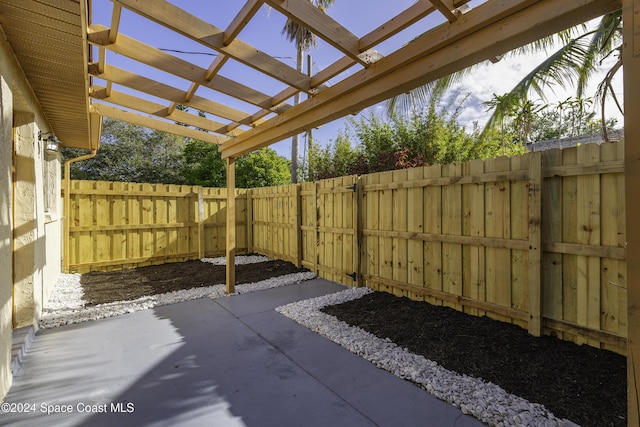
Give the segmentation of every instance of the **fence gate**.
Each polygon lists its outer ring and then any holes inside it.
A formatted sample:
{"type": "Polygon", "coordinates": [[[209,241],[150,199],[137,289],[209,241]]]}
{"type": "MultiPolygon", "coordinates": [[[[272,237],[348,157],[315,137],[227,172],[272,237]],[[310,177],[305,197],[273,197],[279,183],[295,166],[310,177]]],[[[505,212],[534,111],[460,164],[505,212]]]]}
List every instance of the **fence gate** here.
{"type": "Polygon", "coordinates": [[[359,208],[358,197],[360,193],[358,187],[358,177],[354,175],[320,181],[313,183],[306,182],[301,184],[301,200],[302,265],[312,270],[319,276],[326,279],[355,286],[359,285],[359,240],[358,225],[359,208]]]}

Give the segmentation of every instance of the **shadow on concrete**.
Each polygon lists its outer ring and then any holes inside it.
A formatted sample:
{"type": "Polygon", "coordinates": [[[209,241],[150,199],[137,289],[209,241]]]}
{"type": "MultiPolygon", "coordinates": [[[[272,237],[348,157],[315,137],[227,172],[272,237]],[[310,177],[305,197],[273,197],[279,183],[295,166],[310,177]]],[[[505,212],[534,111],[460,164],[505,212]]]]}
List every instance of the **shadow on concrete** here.
{"type": "Polygon", "coordinates": [[[388,425],[453,426],[477,426],[481,424],[409,383],[375,367],[366,361],[273,311],[277,306],[342,290],[343,286],[317,279],[300,284],[213,300],[203,299],[180,303],[102,320],[42,331],[37,335],[30,354],[25,359],[24,372],[19,375],[6,401],[71,406],[71,413],[45,414],[41,412],[12,414],[0,419],[1,425],[98,426],[323,426],[340,427],[388,425]]]}

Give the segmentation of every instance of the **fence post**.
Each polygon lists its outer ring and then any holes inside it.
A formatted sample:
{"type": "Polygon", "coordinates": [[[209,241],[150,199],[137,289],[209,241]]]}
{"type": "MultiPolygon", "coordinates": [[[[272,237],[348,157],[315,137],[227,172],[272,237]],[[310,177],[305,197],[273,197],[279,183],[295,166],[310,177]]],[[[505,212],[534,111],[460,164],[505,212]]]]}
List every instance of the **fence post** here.
{"type": "Polygon", "coordinates": [[[303,256],[302,245],[302,211],[301,188],[301,184],[295,184],[295,222],[296,244],[296,264],[298,268],[302,268],[302,260],[303,256]]]}
{"type": "Polygon", "coordinates": [[[361,178],[360,176],[355,176],[354,183],[356,191],[355,198],[353,218],[354,230],[353,254],[356,277],[353,284],[357,287],[363,286],[364,282],[362,279],[361,255],[360,248],[363,237],[362,205],[363,201],[363,192],[361,178]]]}
{"type": "Polygon", "coordinates": [[[235,268],[236,240],[236,234],[235,195],[235,158],[230,157],[226,159],[227,161],[227,194],[226,217],[226,294],[231,294],[235,293],[235,283],[236,279],[235,268]]]}
{"type": "Polygon", "coordinates": [[[253,253],[253,216],[252,193],[253,189],[249,188],[251,189],[247,189],[246,196],[246,228],[247,250],[248,253],[253,253]]]}
{"type": "Polygon", "coordinates": [[[71,241],[70,227],[71,221],[71,181],[69,175],[69,171],[65,169],[65,186],[63,202],[64,215],[63,219],[64,229],[63,234],[64,244],[63,267],[63,273],[70,273],[70,255],[71,251],[70,247],[71,241]]]}
{"type": "Polygon", "coordinates": [[[313,212],[315,212],[315,223],[314,225],[315,229],[313,233],[314,239],[313,248],[314,246],[313,262],[314,266],[314,270],[313,272],[317,275],[319,275],[318,263],[319,251],[318,253],[319,235],[319,222],[320,218],[319,215],[318,192],[318,182],[313,182],[313,212]]]}
{"type": "Polygon", "coordinates": [[[528,263],[529,270],[528,274],[529,288],[529,317],[528,330],[531,335],[536,336],[540,336],[542,331],[542,297],[541,274],[541,218],[542,164],[541,152],[535,152],[530,154],[528,194],[528,207],[529,213],[528,230],[529,242],[528,263]]]}
{"type": "Polygon", "coordinates": [[[197,213],[198,235],[198,255],[200,259],[204,258],[205,246],[204,238],[205,240],[204,231],[205,230],[204,223],[204,207],[203,188],[199,186],[197,191],[198,197],[198,209],[197,213]]]}

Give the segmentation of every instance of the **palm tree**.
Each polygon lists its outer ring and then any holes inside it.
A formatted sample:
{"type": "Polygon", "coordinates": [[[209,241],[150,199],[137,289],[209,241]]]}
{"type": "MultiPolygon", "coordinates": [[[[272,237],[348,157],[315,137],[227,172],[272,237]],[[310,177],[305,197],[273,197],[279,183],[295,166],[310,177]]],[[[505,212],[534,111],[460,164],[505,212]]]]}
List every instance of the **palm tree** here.
{"type": "Polygon", "coordinates": [[[513,121],[515,129],[518,135],[518,139],[521,144],[525,145],[529,143],[532,130],[533,124],[538,113],[544,109],[544,106],[536,104],[536,103],[530,100],[518,100],[518,102],[514,107],[512,112],[513,116],[513,121]]]}
{"type": "MultiPolygon", "coordinates": [[[[611,81],[622,66],[622,10],[620,9],[603,16],[595,27],[591,28],[586,24],[579,25],[512,51],[509,55],[521,55],[550,50],[560,43],[560,48],[555,51],[514,86],[509,94],[523,101],[528,100],[529,93],[534,92],[542,99],[547,100],[544,91],[551,85],[556,84],[564,88],[572,84],[576,89],[576,98],[582,99],[590,81],[602,62],[610,56],[618,55],[618,60],[610,69],[596,91],[595,100],[600,103],[603,127],[605,122],[604,109],[606,98],[611,96],[622,113],[622,109],[612,90],[611,81]]],[[[412,93],[392,99],[387,104],[389,110],[405,114],[425,106],[424,100],[430,100],[440,95],[473,69],[472,67],[414,90],[412,93]]],[[[498,127],[503,121],[504,109],[495,108],[485,128],[485,132],[498,127]]]]}
{"type": "Polygon", "coordinates": [[[498,95],[494,93],[492,99],[483,103],[485,105],[490,108],[489,110],[499,111],[500,123],[500,128],[502,151],[503,155],[506,155],[505,139],[506,121],[512,113],[515,107],[517,100],[514,95],[509,93],[502,95],[498,95]]]}
{"type": "MultiPolygon", "coordinates": [[[[316,37],[310,30],[289,18],[286,22],[282,32],[290,42],[294,42],[296,46],[296,63],[298,71],[302,72],[303,66],[303,52],[307,51],[317,46],[316,37]]],[[[299,135],[293,135],[292,140],[291,167],[292,182],[297,184],[298,166],[299,140],[299,135]]],[[[324,11],[333,4],[335,0],[308,0],[316,7],[324,11]]],[[[294,106],[300,102],[300,95],[298,92],[294,97],[294,106]]]]}

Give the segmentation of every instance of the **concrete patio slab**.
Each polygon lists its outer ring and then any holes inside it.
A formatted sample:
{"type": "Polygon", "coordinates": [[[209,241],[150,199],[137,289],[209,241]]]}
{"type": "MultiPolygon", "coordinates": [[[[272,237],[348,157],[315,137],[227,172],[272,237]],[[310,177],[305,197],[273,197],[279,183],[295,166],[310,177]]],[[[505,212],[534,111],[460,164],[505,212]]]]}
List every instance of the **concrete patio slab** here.
{"type": "Polygon", "coordinates": [[[96,321],[39,331],[23,358],[23,364],[5,401],[18,412],[0,413],[0,425],[23,426],[45,425],[50,426],[257,426],[481,426],[480,422],[410,384],[375,366],[274,311],[277,306],[342,290],[343,286],[319,279],[299,284],[212,300],[200,299],[96,321]]]}

